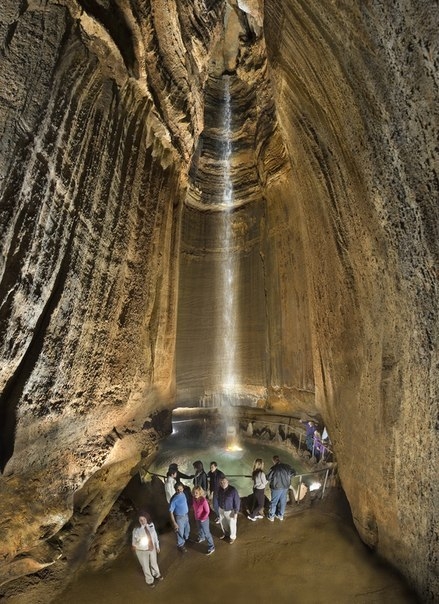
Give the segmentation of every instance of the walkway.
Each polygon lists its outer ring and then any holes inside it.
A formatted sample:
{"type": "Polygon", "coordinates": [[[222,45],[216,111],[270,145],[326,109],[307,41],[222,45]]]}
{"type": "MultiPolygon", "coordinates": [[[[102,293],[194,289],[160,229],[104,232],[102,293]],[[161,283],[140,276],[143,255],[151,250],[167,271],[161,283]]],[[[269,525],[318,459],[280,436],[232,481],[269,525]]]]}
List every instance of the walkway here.
{"type": "MultiPolygon", "coordinates": [[[[238,538],[233,545],[221,541],[215,536],[216,553],[206,558],[204,544],[193,544],[185,556],[176,552],[174,535],[169,531],[161,536],[160,568],[165,578],[153,591],[146,585],[136,558],[127,547],[123,554],[103,572],[85,574],[69,588],[54,604],[144,604],[149,601],[158,604],[192,604],[199,602],[210,604],[386,604],[413,604],[417,601],[410,593],[401,578],[376,558],[360,541],[350,520],[348,508],[335,488],[324,501],[298,514],[287,516],[283,522],[270,523],[265,519],[252,524],[241,514],[238,521],[238,538]]],[[[219,528],[214,527],[214,534],[219,535],[219,528]]]]}

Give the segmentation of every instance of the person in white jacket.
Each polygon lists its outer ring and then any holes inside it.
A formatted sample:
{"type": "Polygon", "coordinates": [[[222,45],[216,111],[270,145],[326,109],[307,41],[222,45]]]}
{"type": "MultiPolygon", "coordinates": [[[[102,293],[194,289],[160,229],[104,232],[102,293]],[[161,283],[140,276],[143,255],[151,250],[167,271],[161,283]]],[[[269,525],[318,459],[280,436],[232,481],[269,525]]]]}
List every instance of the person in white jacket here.
{"type": "Polygon", "coordinates": [[[158,566],[157,555],[160,551],[158,536],[154,525],[149,514],[145,512],[138,517],[139,525],[134,528],[132,534],[132,548],[136,555],[142,568],[145,578],[146,583],[151,587],[155,587],[154,580],[163,580],[158,566]]]}
{"type": "Polygon", "coordinates": [[[164,483],[165,491],[166,498],[168,503],[169,504],[172,497],[175,493],[175,487],[177,480],[177,470],[168,470],[164,483]]]}
{"type": "Polygon", "coordinates": [[[252,474],[253,486],[253,508],[248,515],[248,519],[252,521],[263,518],[263,512],[265,500],[265,488],[267,484],[267,479],[263,470],[264,468],[264,461],[258,457],[254,462],[252,474]]]}

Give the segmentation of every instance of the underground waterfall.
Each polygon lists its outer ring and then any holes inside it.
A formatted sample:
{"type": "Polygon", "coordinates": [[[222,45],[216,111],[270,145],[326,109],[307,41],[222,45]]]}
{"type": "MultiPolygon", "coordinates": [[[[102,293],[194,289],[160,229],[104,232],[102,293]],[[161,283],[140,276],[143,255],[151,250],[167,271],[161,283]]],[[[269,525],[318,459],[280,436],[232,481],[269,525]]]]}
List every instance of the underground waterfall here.
{"type": "Polygon", "coordinates": [[[231,142],[232,130],[232,117],[230,83],[229,75],[224,75],[224,97],[222,127],[225,139],[223,145],[223,157],[219,158],[219,165],[223,164],[223,181],[222,204],[224,208],[219,222],[221,226],[218,232],[218,247],[223,250],[224,260],[218,266],[220,274],[216,282],[218,287],[217,298],[223,297],[221,321],[218,327],[218,349],[216,353],[216,358],[219,365],[218,372],[222,377],[221,391],[219,398],[219,403],[226,420],[226,447],[230,450],[240,450],[233,407],[236,402],[236,389],[239,382],[239,369],[236,338],[238,333],[237,316],[237,284],[239,280],[239,260],[234,242],[233,223],[233,184],[231,178],[231,166],[232,146],[231,142]]]}
{"type": "Polygon", "coordinates": [[[437,547],[437,315],[437,196],[435,108],[437,3],[417,1],[356,3],[259,0],[196,1],[78,0],[39,2],[2,1],[1,6],[0,184],[1,230],[0,339],[1,353],[0,600],[13,604],[132,602],[232,602],[407,604],[417,600],[389,564],[400,570],[423,602],[434,602],[439,590],[437,547]],[[241,495],[236,544],[224,542],[212,518],[216,555],[206,560],[193,523],[187,558],[179,557],[163,491],[163,477],[172,461],[192,475],[194,459],[208,465],[214,458],[241,495]],[[301,475],[292,480],[285,521],[265,519],[272,491],[267,486],[265,512],[257,522],[248,521],[251,465],[256,456],[270,466],[276,453],[301,475]],[[160,567],[165,580],[150,598],[129,542],[139,510],[151,512],[161,542],[160,567]],[[303,422],[312,418],[319,426],[310,449],[303,422]],[[327,424],[335,451],[322,435],[327,424]]]}

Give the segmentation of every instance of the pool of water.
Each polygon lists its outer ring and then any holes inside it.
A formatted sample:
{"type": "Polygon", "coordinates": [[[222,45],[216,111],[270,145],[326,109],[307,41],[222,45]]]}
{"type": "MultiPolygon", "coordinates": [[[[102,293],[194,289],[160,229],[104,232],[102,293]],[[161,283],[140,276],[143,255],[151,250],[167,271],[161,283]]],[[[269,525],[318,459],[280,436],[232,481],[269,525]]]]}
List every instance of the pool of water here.
{"type": "MultiPolygon", "coordinates": [[[[236,441],[227,436],[227,430],[222,426],[218,429],[213,430],[211,425],[197,420],[185,420],[173,422],[174,431],[172,435],[161,442],[159,451],[148,471],[165,476],[170,463],[177,463],[180,471],[189,475],[193,474],[193,462],[200,459],[203,463],[205,471],[209,471],[211,461],[216,461],[220,470],[228,477],[230,484],[234,485],[242,497],[252,492],[251,474],[254,460],[260,457],[265,463],[264,469],[267,473],[272,464],[272,455],[278,455],[282,461],[291,465],[298,474],[308,471],[302,461],[293,456],[292,452],[262,441],[258,441],[247,438],[240,438],[236,441]],[[231,450],[226,447],[232,445],[238,446],[239,450],[231,450]]],[[[183,480],[188,485],[192,485],[192,480],[183,480]]]]}

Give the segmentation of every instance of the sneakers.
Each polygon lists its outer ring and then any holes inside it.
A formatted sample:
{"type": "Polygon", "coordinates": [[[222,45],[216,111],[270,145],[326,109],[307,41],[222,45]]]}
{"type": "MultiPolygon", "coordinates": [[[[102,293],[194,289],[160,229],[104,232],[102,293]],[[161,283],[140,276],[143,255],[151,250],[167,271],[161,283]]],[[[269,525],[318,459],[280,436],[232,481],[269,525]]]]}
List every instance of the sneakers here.
{"type": "Polygon", "coordinates": [[[181,553],[186,553],[187,551],[186,547],[184,546],[179,546],[178,549],[181,553]]]}
{"type": "Polygon", "coordinates": [[[156,587],[154,583],[150,583],[152,584],[147,584],[149,588],[153,589],[154,588],[156,587]]]}
{"type": "Polygon", "coordinates": [[[232,544],[234,543],[236,539],[234,538],[235,539],[230,539],[229,543],[232,544]]]}
{"type": "Polygon", "coordinates": [[[220,519],[218,518],[215,519],[215,524],[220,524],[220,519]]]}
{"type": "Polygon", "coordinates": [[[270,522],[274,522],[274,517],[267,517],[267,518],[270,522]]]}
{"type": "Polygon", "coordinates": [[[261,519],[265,518],[261,515],[257,515],[256,517],[255,515],[255,519],[261,519]]]}
{"type": "Polygon", "coordinates": [[[198,538],[196,541],[196,543],[201,543],[205,541],[205,538],[198,538]]]}
{"type": "Polygon", "coordinates": [[[254,522],[255,520],[256,522],[256,517],[248,516],[248,518],[249,520],[254,522]]]}
{"type": "Polygon", "coordinates": [[[208,550],[206,554],[208,556],[209,556],[215,552],[215,548],[208,550]]]}
{"type": "Polygon", "coordinates": [[[164,579],[162,575],[160,575],[154,578],[158,581],[163,581],[163,579],[164,579]]]}
{"type": "Polygon", "coordinates": [[[218,538],[221,540],[225,539],[226,535],[224,533],[218,538]]]}
{"type": "Polygon", "coordinates": [[[284,517],[280,515],[277,515],[276,518],[281,521],[285,520],[284,519],[284,517]]]}

